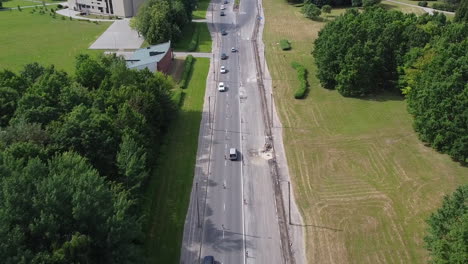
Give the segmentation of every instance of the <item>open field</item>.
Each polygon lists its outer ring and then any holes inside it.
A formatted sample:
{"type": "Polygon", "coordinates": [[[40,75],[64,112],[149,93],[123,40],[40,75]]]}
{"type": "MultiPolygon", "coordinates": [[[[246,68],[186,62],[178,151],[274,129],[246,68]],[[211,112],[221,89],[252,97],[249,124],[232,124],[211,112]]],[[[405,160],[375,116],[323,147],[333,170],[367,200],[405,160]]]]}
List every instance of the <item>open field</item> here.
{"type": "MultiPolygon", "coordinates": [[[[467,183],[468,168],[451,161],[449,157],[436,152],[419,141],[412,127],[412,119],[406,110],[406,103],[400,96],[387,94],[365,99],[344,98],[335,91],[323,89],[314,75],[316,70],[311,53],[313,42],[324,22],[315,22],[304,18],[297,8],[289,5],[283,0],[264,0],[266,26],[264,36],[268,66],[273,78],[274,96],[283,125],[284,141],[289,167],[297,201],[304,219],[308,263],[427,263],[427,254],[423,246],[423,240],[426,217],[439,206],[443,195],[452,192],[460,183],[467,183]],[[305,100],[295,100],[293,94],[299,84],[294,70],[289,64],[295,60],[308,68],[311,91],[305,100]],[[292,51],[282,51],[278,45],[279,39],[288,39],[292,44],[292,51]]],[[[339,11],[333,10],[332,17],[339,11]]]]}
{"type": "MultiPolygon", "coordinates": [[[[382,2],[380,5],[384,8],[388,10],[398,10],[404,13],[414,13],[418,15],[421,15],[426,13],[422,8],[409,6],[401,4],[393,3],[395,2],[382,1],[382,2]]],[[[412,1],[407,1],[410,2],[412,1]]],[[[417,6],[417,1],[416,4],[417,6]]]]}
{"type": "Polygon", "coordinates": [[[174,51],[187,51],[189,47],[193,35],[197,29],[199,33],[199,40],[196,52],[211,52],[212,46],[212,42],[210,33],[208,29],[207,23],[192,22],[183,29],[182,34],[182,38],[174,44],[174,51]]]}
{"type": "Polygon", "coordinates": [[[185,95],[181,109],[177,117],[171,124],[163,140],[165,142],[161,148],[161,153],[156,163],[157,168],[150,181],[146,195],[149,220],[148,233],[146,245],[147,254],[151,263],[178,263],[186,213],[189,202],[195,165],[199,130],[207,77],[210,60],[205,58],[196,58],[193,68],[193,72],[188,87],[184,91],[185,95]]]}
{"type": "MultiPolygon", "coordinates": [[[[42,1],[36,0],[8,0],[10,1],[3,2],[3,7],[8,8],[15,8],[19,5],[20,6],[28,6],[43,5],[42,1]]],[[[67,2],[65,1],[59,1],[45,0],[44,2],[48,4],[52,3],[57,4],[64,2],[67,2]]]]}
{"type": "Polygon", "coordinates": [[[0,40],[0,49],[4,51],[0,53],[0,69],[7,68],[14,71],[18,71],[26,64],[33,62],[37,62],[44,65],[54,64],[57,67],[71,73],[74,71],[75,56],[80,53],[97,54],[101,52],[96,50],[92,51],[87,49],[105,30],[111,24],[101,22],[98,24],[87,22],[64,20],[58,15],[55,19],[48,15],[32,14],[28,11],[24,10],[22,12],[15,10],[0,12],[0,28],[2,28],[2,37],[0,40]]]}
{"type": "Polygon", "coordinates": [[[197,6],[196,10],[193,11],[193,19],[205,19],[206,15],[207,9],[209,5],[210,0],[199,0],[197,4],[197,6]]]}

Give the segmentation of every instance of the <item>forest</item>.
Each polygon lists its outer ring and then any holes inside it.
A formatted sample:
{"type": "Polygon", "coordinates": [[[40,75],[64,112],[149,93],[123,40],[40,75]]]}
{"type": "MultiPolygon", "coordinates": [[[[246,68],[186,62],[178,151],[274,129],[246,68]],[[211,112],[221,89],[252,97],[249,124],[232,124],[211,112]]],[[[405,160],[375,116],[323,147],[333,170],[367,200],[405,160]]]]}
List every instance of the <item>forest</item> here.
{"type": "Polygon", "coordinates": [[[383,92],[398,93],[406,97],[408,109],[414,118],[414,128],[418,132],[420,139],[439,151],[448,154],[455,160],[465,165],[468,160],[468,24],[463,21],[465,15],[457,13],[456,22],[450,22],[442,13],[428,14],[419,17],[413,14],[404,14],[398,11],[390,11],[377,7],[371,7],[362,12],[352,9],[328,24],[320,31],[313,53],[318,68],[317,76],[322,86],[328,89],[335,89],[344,96],[357,97],[373,96],[383,92]]]}
{"type": "Polygon", "coordinates": [[[17,74],[7,70],[0,71],[0,237],[0,258],[6,263],[144,263],[143,242],[143,228],[146,219],[142,209],[143,191],[151,171],[153,160],[157,157],[162,135],[178,110],[171,98],[174,84],[171,78],[159,73],[129,70],[123,59],[112,56],[102,56],[93,59],[87,55],[78,55],[74,77],[52,66],[45,67],[35,63],[27,65],[17,74]]]}

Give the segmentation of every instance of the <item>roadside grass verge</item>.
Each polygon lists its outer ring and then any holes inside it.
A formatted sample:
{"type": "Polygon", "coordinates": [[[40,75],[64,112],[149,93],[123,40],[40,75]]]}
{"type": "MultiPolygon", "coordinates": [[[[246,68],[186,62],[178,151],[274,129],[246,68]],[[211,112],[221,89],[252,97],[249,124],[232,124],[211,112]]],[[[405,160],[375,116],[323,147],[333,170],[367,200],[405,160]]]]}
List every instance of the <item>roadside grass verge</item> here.
{"type": "Polygon", "coordinates": [[[187,87],[183,92],[182,106],[176,119],[171,123],[167,132],[163,139],[163,144],[160,155],[156,162],[156,169],[150,180],[146,196],[149,223],[146,244],[146,251],[150,263],[178,263],[179,259],[185,219],[189,202],[195,166],[199,129],[206,85],[206,78],[208,73],[210,60],[206,58],[196,58],[193,67],[193,73],[187,87]]]}
{"type": "Polygon", "coordinates": [[[197,4],[197,8],[193,11],[193,19],[205,19],[206,17],[207,10],[210,2],[210,0],[199,0],[197,4]]]}
{"type": "MultiPolygon", "coordinates": [[[[336,92],[322,88],[316,77],[316,68],[311,52],[319,31],[326,23],[305,19],[296,7],[287,4],[284,0],[265,0],[263,4],[266,18],[264,36],[268,66],[272,76],[275,102],[283,125],[283,135],[289,169],[295,192],[296,199],[304,220],[306,239],[306,253],[309,263],[428,263],[428,255],[423,246],[426,217],[440,205],[444,194],[451,193],[459,184],[467,183],[468,169],[452,161],[449,156],[440,154],[423,144],[412,129],[412,117],[407,113],[405,100],[399,95],[386,94],[360,99],[343,97],[336,92]],[[309,95],[304,100],[295,100],[291,95],[299,85],[295,71],[290,65],[295,60],[308,70],[309,95]],[[294,48],[287,52],[281,50],[278,39],[287,39],[294,43],[294,48]]],[[[333,9],[330,17],[336,17],[345,9],[333,9]]]]}
{"type": "Polygon", "coordinates": [[[196,47],[194,51],[197,52],[211,52],[212,44],[211,36],[208,28],[207,23],[203,23],[191,22],[183,29],[182,34],[182,38],[178,41],[174,43],[174,51],[188,51],[190,47],[190,42],[191,44],[194,34],[198,34],[198,42],[196,47]]]}
{"type": "Polygon", "coordinates": [[[75,56],[81,53],[96,55],[102,52],[97,50],[88,50],[89,46],[106,30],[110,23],[101,22],[98,24],[87,22],[65,20],[61,20],[61,16],[57,15],[55,19],[47,14],[43,15],[36,13],[32,14],[25,10],[21,11],[13,10],[12,11],[0,11],[0,27],[2,30],[2,36],[0,39],[0,49],[4,51],[0,53],[0,69],[7,68],[14,71],[19,71],[25,64],[37,62],[43,65],[47,65],[54,64],[57,68],[62,69],[70,73],[74,73],[75,56]]]}

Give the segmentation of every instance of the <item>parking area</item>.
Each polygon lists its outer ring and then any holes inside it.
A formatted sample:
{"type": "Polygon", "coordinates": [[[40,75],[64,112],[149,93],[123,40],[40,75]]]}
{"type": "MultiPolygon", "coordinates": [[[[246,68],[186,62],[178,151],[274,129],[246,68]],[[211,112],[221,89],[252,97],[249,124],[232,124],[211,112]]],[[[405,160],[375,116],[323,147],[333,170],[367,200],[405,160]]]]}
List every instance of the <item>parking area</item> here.
{"type": "Polygon", "coordinates": [[[111,50],[132,50],[140,48],[144,40],[135,30],[131,29],[129,24],[130,20],[128,19],[121,20],[116,20],[88,49],[111,50]]]}

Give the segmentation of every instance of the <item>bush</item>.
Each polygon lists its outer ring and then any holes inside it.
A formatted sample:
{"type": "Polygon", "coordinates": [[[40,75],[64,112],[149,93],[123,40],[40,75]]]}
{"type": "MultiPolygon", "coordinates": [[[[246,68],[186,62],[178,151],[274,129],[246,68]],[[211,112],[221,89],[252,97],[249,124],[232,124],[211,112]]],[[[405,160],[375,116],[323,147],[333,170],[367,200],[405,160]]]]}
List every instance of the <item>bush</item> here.
{"type": "Polygon", "coordinates": [[[193,61],[194,63],[194,58],[192,55],[188,55],[185,60],[184,65],[184,70],[182,76],[182,78],[179,84],[179,86],[183,89],[185,89],[189,81],[191,70],[192,72],[193,61]]]}
{"type": "Polygon", "coordinates": [[[325,5],[323,6],[322,6],[321,10],[323,13],[327,13],[327,14],[331,13],[332,7],[329,5],[325,5]]]}
{"type": "Polygon", "coordinates": [[[301,9],[301,11],[304,15],[305,17],[313,20],[318,18],[321,14],[321,11],[316,5],[312,4],[305,4],[301,9]]]}
{"type": "Polygon", "coordinates": [[[380,0],[363,0],[362,3],[363,6],[366,7],[376,5],[380,3],[382,1],[380,0]]]}
{"type": "Polygon", "coordinates": [[[57,9],[63,9],[63,5],[59,4],[57,5],[57,9]]]}
{"type": "Polygon", "coordinates": [[[291,48],[290,42],[288,40],[284,39],[283,39],[281,40],[280,41],[280,46],[282,50],[290,50],[291,48]]]}
{"type": "Polygon", "coordinates": [[[427,7],[428,4],[427,1],[419,1],[418,4],[418,6],[425,7],[427,7]]]}
{"type": "Polygon", "coordinates": [[[188,47],[188,51],[191,52],[196,51],[197,47],[198,49],[199,38],[200,32],[199,34],[198,26],[196,25],[194,25],[195,27],[192,37],[192,39],[188,47]]]}
{"type": "Polygon", "coordinates": [[[299,81],[300,81],[300,85],[298,89],[296,90],[294,95],[295,99],[303,99],[305,96],[307,92],[308,88],[307,75],[307,71],[304,66],[296,62],[292,62],[291,65],[297,72],[297,76],[299,81]]]}

